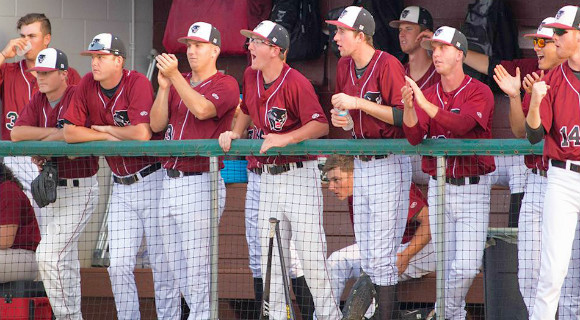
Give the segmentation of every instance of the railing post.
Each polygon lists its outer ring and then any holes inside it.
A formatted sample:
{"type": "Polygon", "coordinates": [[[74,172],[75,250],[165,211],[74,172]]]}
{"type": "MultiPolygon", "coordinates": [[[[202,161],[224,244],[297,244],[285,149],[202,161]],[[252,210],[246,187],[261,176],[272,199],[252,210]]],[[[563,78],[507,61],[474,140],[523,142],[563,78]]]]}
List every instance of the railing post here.
{"type": "Polygon", "coordinates": [[[218,157],[209,157],[210,161],[211,187],[211,219],[210,223],[211,245],[211,272],[210,295],[210,319],[214,320],[218,319],[218,307],[219,303],[218,296],[218,274],[219,230],[219,188],[218,184],[219,176],[219,164],[218,157]]]}
{"type": "Polygon", "coordinates": [[[437,159],[437,211],[436,228],[437,232],[436,247],[437,256],[436,271],[436,309],[437,319],[445,319],[445,239],[445,192],[446,162],[446,158],[440,155],[437,159]]]}

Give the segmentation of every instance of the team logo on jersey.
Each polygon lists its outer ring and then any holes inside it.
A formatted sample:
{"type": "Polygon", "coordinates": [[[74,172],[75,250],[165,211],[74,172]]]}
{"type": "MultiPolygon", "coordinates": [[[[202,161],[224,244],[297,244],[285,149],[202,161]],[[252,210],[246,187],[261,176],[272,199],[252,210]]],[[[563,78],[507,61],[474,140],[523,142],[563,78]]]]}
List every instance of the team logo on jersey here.
{"type": "Polygon", "coordinates": [[[197,33],[197,32],[199,29],[199,25],[193,25],[191,28],[191,32],[193,33],[197,33]]]}
{"type": "Polygon", "coordinates": [[[284,125],[287,120],[287,113],[286,109],[276,108],[278,107],[273,107],[268,111],[267,116],[267,117],[270,127],[270,129],[274,131],[281,131],[284,125]]]}
{"type": "Polygon", "coordinates": [[[169,124],[166,130],[164,138],[166,140],[173,140],[174,131],[173,128],[172,124],[169,124]]]}
{"type": "Polygon", "coordinates": [[[458,114],[460,113],[460,109],[458,108],[454,108],[449,111],[456,114],[458,114]]]}
{"type": "Polygon", "coordinates": [[[439,29],[435,31],[434,36],[436,36],[440,35],[443,30],[441,29],[439,29]]]}
{"type": "Polygon", "coordinates": [[[382,104],[382,97],[380,93],[381,92],[372,92],[370,91],[365,93],[364,98],[365,99],[369,101],[374,102],[378,104],[382,104]]]}
{"type": "Polygon", "coordinates": [[[56,124],[56,128],[62,129],[63,127],[64,129],[65,120],[63,119],[58,119],[56,124]]]}
{"type": "Polygon", "coordinates": [[[415,201],[411,203],[410,206],[411,209],[415,208],[417,206],[417,202],[415,201]]]}
{"type": "Polygon", "coordinates": [[[127,110],[121,110],[119,111],[115,111],[114,116],[113,114],[113,119],[116,125],[120,127],[124,127],[130,125],[130,122],[127,110]]]}
{"type": "Polygon", "coordinates": [[[408,10],[404,10],[401,14],[401,18],[406,18],[410,11],[408,10]]]}
{"type": "Polygon", "coordinates": [[[248,138],[251,139],[263,139],[263,135],[264,133],[262,129],[259,129],[255,126],[251,127],[253,128],[248,129],[248,138]]]}
{"type": "Polygon", "coordinates": [[[37,59],[38,61],[38,63],[42,63],[44,60],[46,56],[45,54],[40,54],[37,59]]]}

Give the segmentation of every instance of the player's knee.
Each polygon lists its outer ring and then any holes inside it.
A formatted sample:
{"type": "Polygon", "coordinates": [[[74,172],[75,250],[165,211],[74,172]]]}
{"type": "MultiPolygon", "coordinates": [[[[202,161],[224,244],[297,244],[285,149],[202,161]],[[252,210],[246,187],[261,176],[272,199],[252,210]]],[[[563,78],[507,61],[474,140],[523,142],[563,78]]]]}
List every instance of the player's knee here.
{"type": "Polygon", "coordinates": [[[132,274],[135,266],[135,264],[130,265],[132,264],[125,262],[127,261],[122,261],[115,259],[111,259],[110,261],[110,265],[107,270],[110,276],[111,277],[120,276],[130,274],[132,274]]]}
{"type": "Polygon", "coordinates": [[[479,267],[468,264],[463,264],[465,265],[460,265],[456,268],[455,273],[458,278],[465,279],[472,279],[476,277],[479,272],[479,267]]]}

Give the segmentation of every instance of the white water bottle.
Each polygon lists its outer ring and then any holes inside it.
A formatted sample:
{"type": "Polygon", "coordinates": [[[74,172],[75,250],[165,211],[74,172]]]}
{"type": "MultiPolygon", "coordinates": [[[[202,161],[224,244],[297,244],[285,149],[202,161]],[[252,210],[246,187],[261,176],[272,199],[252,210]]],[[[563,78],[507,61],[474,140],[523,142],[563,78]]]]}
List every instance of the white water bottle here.
{"type": "Polygon", "coordinates": [[[28,41],[27,41],[25,46],[22,50],[20,47],[17,47],[16,54],[21,57],[23,56],[31,50],[32,46],[30,42],[28,41]]]}
{"type": "Polygon", "coordinates": [[[347,126],[343,127],[343,130],[348,131],[353,129],[354,123],[351,116],[350,115],[348,110],[344,110],[340,109],[336,108],[338,109],[334,109],[337,111],[337,115],[343,117],[347,117],[348,122],[347,126]]]}

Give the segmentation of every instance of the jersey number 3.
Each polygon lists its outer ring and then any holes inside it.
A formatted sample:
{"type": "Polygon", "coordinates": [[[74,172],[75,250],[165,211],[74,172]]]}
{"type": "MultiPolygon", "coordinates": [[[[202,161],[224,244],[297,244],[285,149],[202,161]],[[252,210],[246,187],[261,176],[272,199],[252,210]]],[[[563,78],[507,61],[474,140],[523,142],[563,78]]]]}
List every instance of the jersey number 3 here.
{"type": "Polygon", "coordinates": [[[560,133],[562,137],[561,146],[562,147],[570,147],[570,142],[572,142],[572,146],[574,147],[576,146],[580,146],[580,129],[578,125],[575,125],[568,133],[568,129],[565,125],[560,129],[560,133]]]}
{"type": "Polygon", "coordinates": [[[8,130],[12,130],[14,127],[14,125],[18,117],[18,115],[16,112],[12,111],[11,111],[6,114],[7,121],[8,120],[5,125],[8,130]]]}

